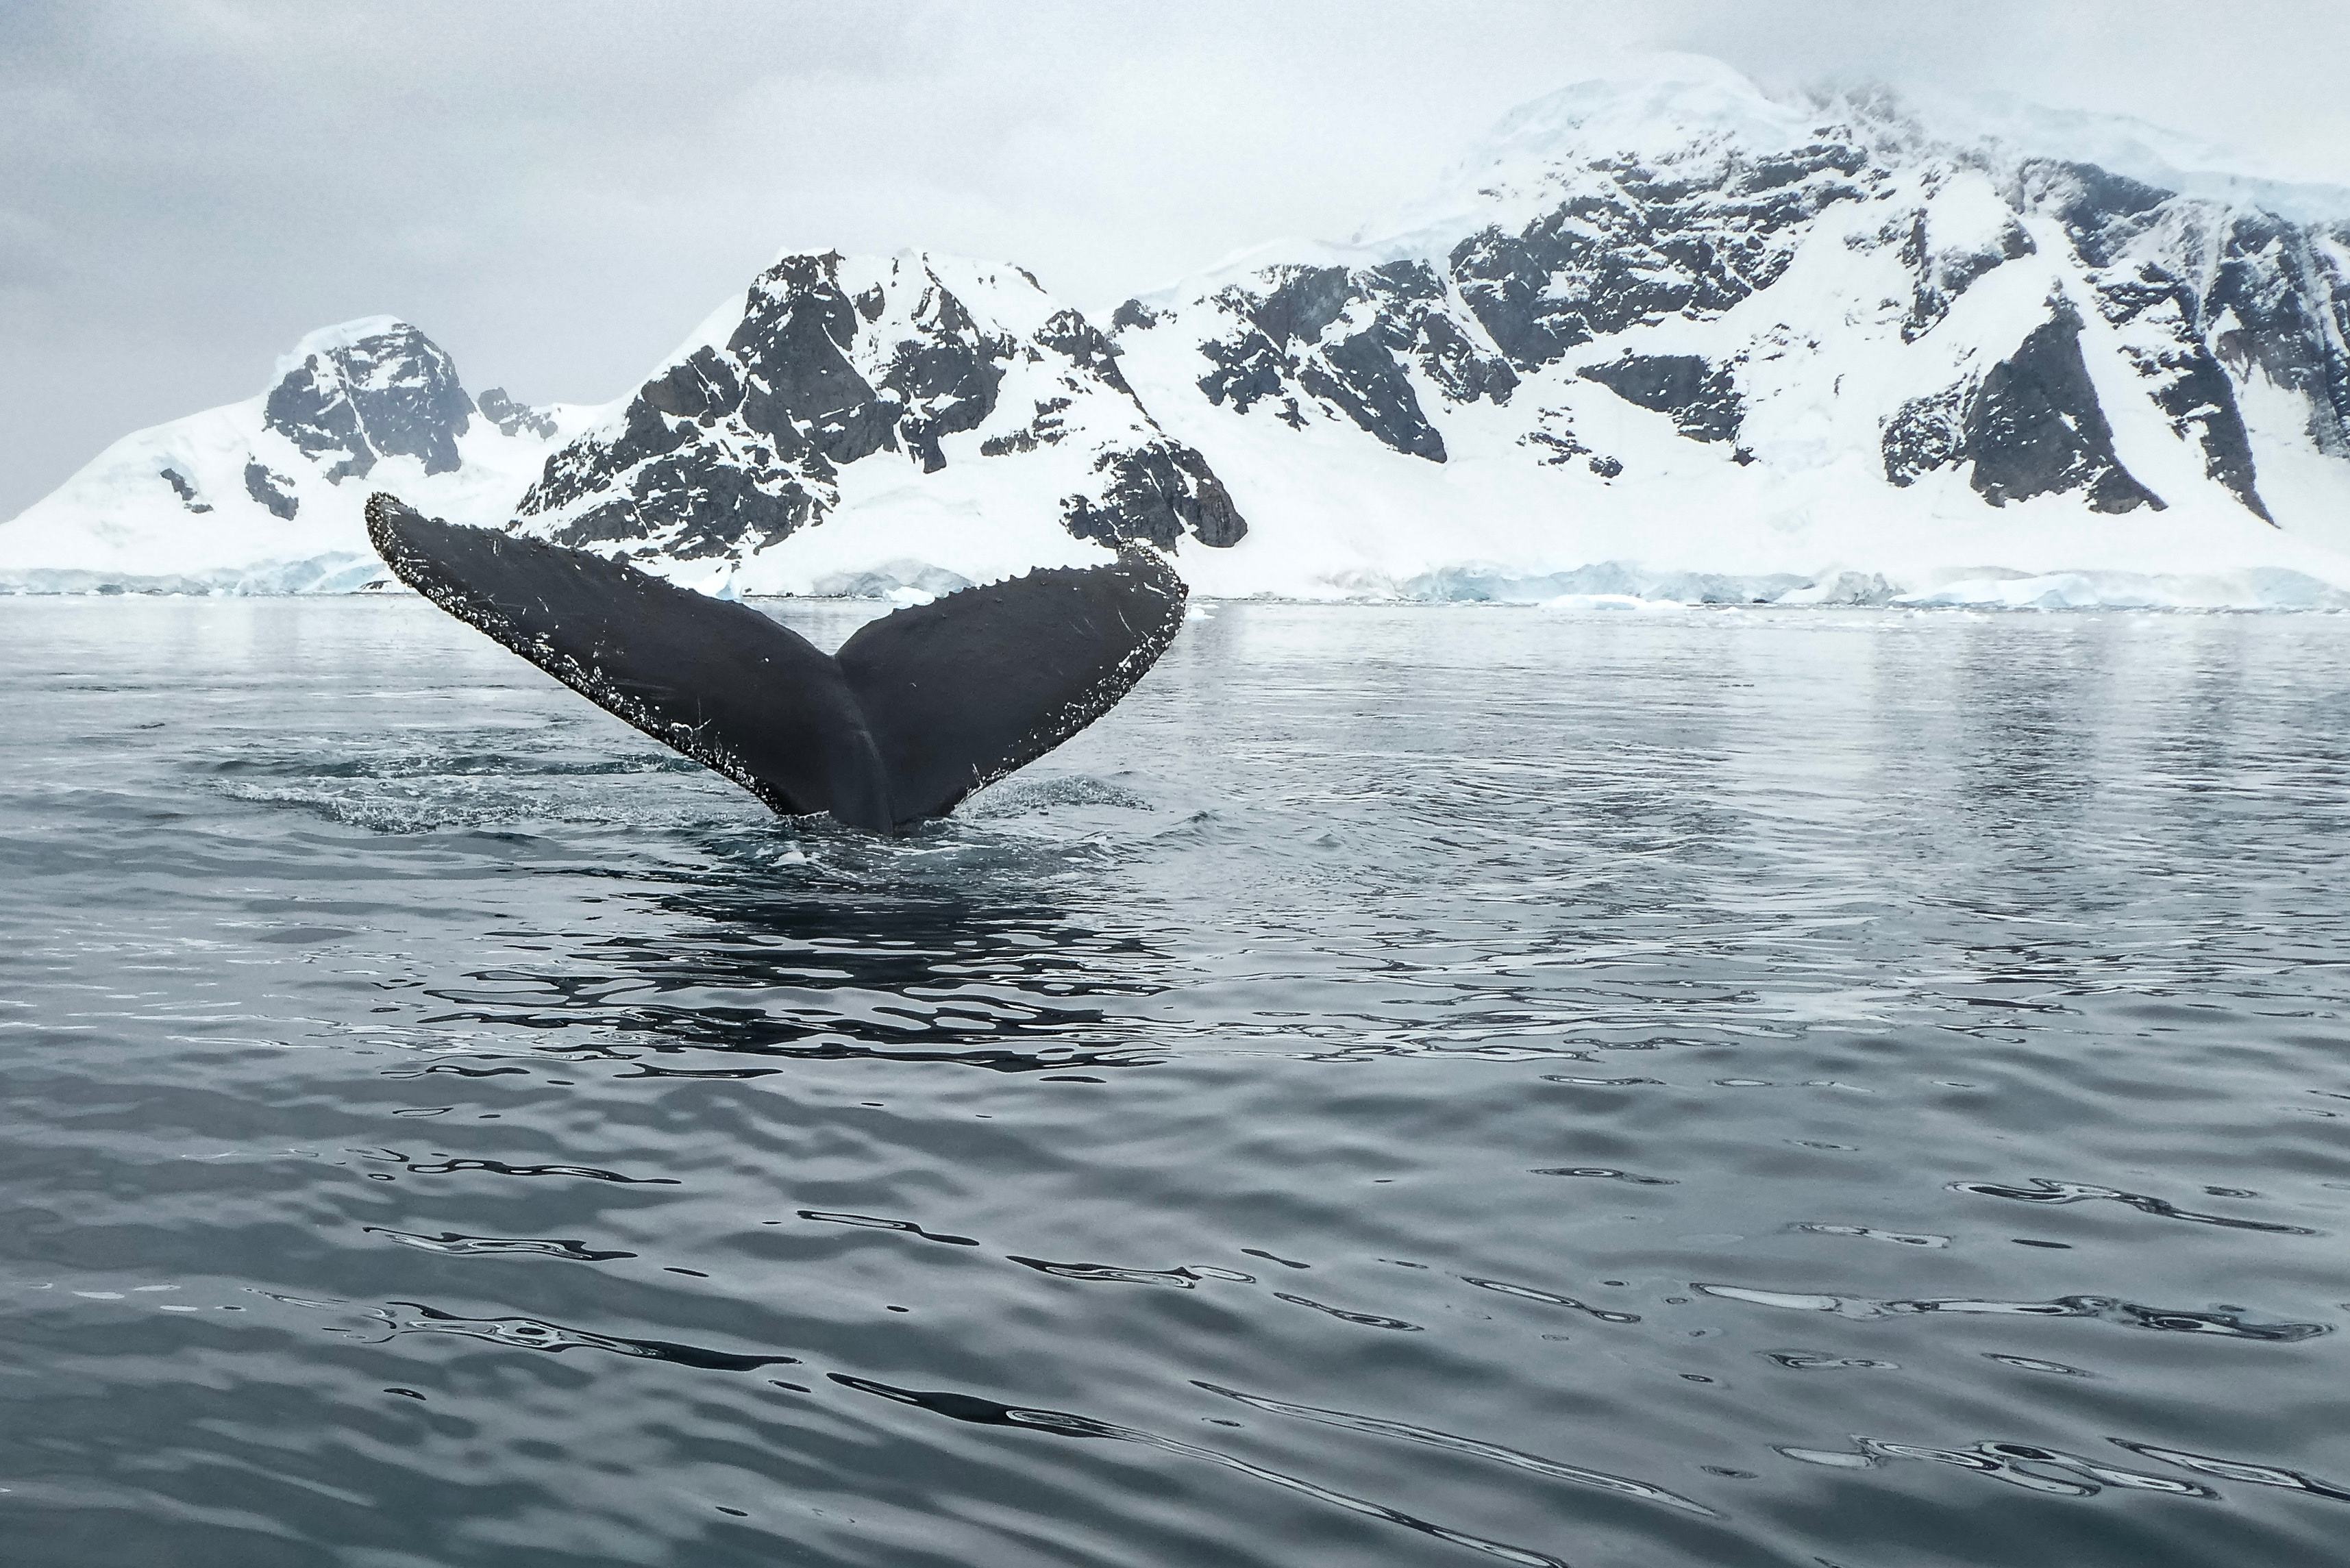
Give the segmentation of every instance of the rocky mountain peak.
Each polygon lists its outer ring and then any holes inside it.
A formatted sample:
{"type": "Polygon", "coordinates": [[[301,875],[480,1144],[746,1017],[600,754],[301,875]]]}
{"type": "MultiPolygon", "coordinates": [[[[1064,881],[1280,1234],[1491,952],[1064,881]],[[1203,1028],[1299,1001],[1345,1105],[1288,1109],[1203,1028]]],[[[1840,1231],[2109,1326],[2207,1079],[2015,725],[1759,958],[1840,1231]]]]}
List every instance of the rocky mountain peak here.
{"type": "Polygon", "coordinates": [[[332,480],[366,476],[382,456],[401,455],[419,458],[428,474],[453,472],[461,462],[456,446],[474,410],[449,356],[415,327],[394,317],[376,317],[348,322],[307,335],[284,361],[263,405],[267,427],[285,436],[306,456],[324,466],[332,480]]]}
{"type": "Polygon", "coordinates": [[[368,544],[362,511],[370,484],[390,484],[440,516],[473,523],[502,524],[568,410],[526,409],[497,392],[484,394],[481,423],[450,356],[411,323],[376,316],[311,332],[277,362],[270,386],[255,397],[134,432],[109,447],[57,491],[0,529],[0,584],[66,591],[142,587],[170,591],[338,591],[367,587],[386,576],[368,544]]]}
{"type": "Polygon", "coordinates": [[[1187,538],[1218,548],[1237,541],[1246,525],[1200,454],[1164,435],[1128,387],[1110,341],[1017,267],[910,252],[874,259],[813,252],[783,255],[750,284],[739,312],[723,311],[603,423],[554,455],[519,507],[524,528],[567,544],[636,556],[741,565],[839,510],[849,471],[878,463],[926,475],[1002,472],[1035,495],[1024,504],[1057,517],[1071,536],[1107,543],[1139,538],[1170,549],[1187,538]]]}
{"type": "Polygon", "coordinates": [[[476,411],[504,434],[510,437],[525,436],[542,440],[551,439],[557,431],[557,421],[549,410],[516,402],[503,387],[493,387],[481,393],[475,402],[476,411]]]}

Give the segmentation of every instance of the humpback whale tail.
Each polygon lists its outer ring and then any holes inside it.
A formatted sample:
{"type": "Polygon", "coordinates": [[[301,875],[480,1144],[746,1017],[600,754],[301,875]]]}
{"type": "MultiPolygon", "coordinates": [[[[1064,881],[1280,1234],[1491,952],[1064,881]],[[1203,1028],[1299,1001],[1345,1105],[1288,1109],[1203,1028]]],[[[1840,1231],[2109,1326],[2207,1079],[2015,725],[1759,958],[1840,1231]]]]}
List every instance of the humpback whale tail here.
{"type": "Polygon", "coordinates": [[[1043,755],[1109,710],[1147,671],[1174,638],[1183,618],[1186,587],[1157,553],[1129,545],[1113,565],[1039,570],[1009,581],[962,590],[868,623],[832,656],[751,607],[712,599],[608,559],[499,532],[431,520],[380,493],[366,507],[370,541],[395,574],[427,597],[630,724],[742,785],[780,815],[828,813],[850,826],[888,833],[948,812],[965,795],[1043,755]]]}

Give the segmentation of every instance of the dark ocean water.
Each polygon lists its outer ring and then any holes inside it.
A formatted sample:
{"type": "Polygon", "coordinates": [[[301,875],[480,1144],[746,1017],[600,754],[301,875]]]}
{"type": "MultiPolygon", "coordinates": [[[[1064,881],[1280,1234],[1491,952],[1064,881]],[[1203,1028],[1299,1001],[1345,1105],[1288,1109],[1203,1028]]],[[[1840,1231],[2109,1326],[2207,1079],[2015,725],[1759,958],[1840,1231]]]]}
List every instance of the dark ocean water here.
{"type": "MultiPolygon", "coordinates": [[[[2321,1565],[2350,1554],[2350,619],[1223,607],[1097,728],[922,836],[891,844],[781,822],[418,601],[0,602],[0,1559],[15,1568],[548,1568],[612,1564],[1919,1565],[2321,1565]]],[[[825,642],[854,616],[794,611],[825,642]]]]}

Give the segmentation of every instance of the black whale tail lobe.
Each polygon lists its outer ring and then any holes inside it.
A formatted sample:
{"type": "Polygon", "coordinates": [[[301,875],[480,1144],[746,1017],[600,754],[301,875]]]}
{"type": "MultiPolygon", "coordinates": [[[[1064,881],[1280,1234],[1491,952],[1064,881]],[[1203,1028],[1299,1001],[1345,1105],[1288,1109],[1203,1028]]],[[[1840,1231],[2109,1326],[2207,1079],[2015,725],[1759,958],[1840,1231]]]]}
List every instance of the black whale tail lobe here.
{"type": "Polygon", "coordinates": [[[967,794],[1043,755],[1109,710],[1150,668],[1181,626],[1187,589],[1161,556],[1135,545],[1100,567],[1045,569],[894,612],[862,628],[832,656],[751,607],[714,600],[606,558],[500,532],[431,520],[380,493],[366,507],[370,541],[394,573],[432,601],[652,737],[733,779],[781,815],[830,814],[850,826],[888,833],[948,812],[967,794]]]}

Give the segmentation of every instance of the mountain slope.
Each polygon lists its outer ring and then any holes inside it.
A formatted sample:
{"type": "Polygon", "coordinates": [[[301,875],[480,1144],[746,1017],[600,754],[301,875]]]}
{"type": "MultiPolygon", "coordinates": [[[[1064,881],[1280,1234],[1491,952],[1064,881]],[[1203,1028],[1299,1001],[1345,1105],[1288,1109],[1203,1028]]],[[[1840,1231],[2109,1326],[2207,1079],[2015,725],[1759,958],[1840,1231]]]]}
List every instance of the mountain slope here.
{"type": "Polygon", "coordinates": [[[539,465],[569,411],[525,409],[494,389],[477,403],[465,390],[448,355],[411,324],[380,316],[312,332],[280,361],[271,389],[255,398],[136,432],[114,443],[52,493],[0,528],[0,587],[36,591],[335,591],[359,588],[386,576],[366,537],[362,507],[370,490],[391,487],[445,517],[500,524],[539,465]]]}
{"type": "Polygon", "coordinates": [[[1716,61],[1668,56],[1520,108],[1419,206],[1347,244],[1285,244],[1116,309],[1105,335],[1015,267],[910,251],[878,258],[787,254],[716,312],[634,392],[602,409],[539,410],[464,393],[444,355],[404,324],[378,318],[313,336],[262,398],[130,437],[0,532],[0,587],[352,587],[373,579],[358,525],[361,492],[382,485],[423,510],[611,554],[713,593],[931,593],[1149,539],[1205,595],[1536,599],[1594,594],[1744,601],[2350,606],[2350,192],[2247,180],[2147,126],[2002,106],[1911,105],[1881,92],[1779,100],[1716,61]]]}
{"type": "Polygon", "coordinates": [[[1937,132],[1886,95],[1784,104],[1713,61],[1669,57],[1628,75],[1576,87],[1514,112],[1451,184],[1383,240],[1289,247],[1121,307],[1112,318],[1125,372],[1166,426],[1204,452],[1259,526],[1252,540],[1194,574],[1206,593],[1520,595],[1585,588],[1744,597],[1814,589],[1843,577],[1866,593],[1930,592],[1956,579],[2067,571],[2129,575],[2114,591],[2227,602],[2350,583],[2350,219],[2296,221],[2230,195],[2180,194],[1978,133],[1937,132]]]}
{"type": "Polygon", "coordinates": [[[787,254],[761,274],[738,303],[723,306],[626,401],[553,457],[520,504],[516,527],[539,538],[626,557],[694,586],[736,592],[856,593],[907,586],[936,591],[1040,565],[1087,564],[1118,541],[1139,538],[1170,550],[1229,547],[1247,528],[1221,483],[1194,450],[1166,437],[1132,394],[1103,335],[1016,267],[907,251],[890,258],[787,254]]]}

